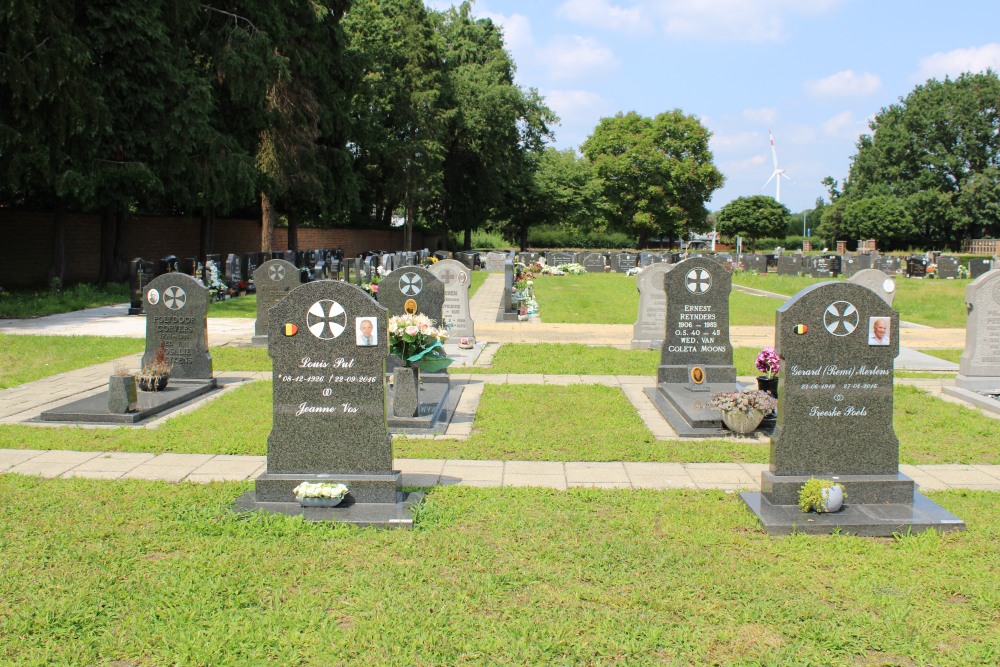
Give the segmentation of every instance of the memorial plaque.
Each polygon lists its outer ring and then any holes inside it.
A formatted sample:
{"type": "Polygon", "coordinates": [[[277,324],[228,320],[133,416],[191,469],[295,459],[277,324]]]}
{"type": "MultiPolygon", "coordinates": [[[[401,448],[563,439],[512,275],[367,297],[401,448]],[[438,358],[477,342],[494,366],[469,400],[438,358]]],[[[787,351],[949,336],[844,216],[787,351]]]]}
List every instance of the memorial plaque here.
{"type": "Polygon", "coordinates": [[[705,257],[695,257],[677,263],[664,277],[666,297],[665,339],[661,348],[661,361],[658,371],[656,389],[648,389],[647,393],[679,436],[723,435],[721,414],[709,405],[712,394],[723,391],[739,391],[742,387],[737,384],[729,328],[729,298],[732,285],[730,273],[716,261],[705,257]]]}
{"type": "Polygon", "coordinates": [[[896,286],[895,279],[876,269],[863,269],[849,277],[848,282],[861,285],[869,289],[879,295],[888,305],[892,306],[896,291],[896,286]]]}
{"type": "Polygon", "coordinates": [[[426,269],[415,266],[403,266],[386,275],[379,284],[378,301],[387,311],[390,317],[411,313],[423,314],[432,319],[438,326],[443,322],[444,285],[437,277],[426,269]]]}
{"type": "Polygon", "coordinates": [[[268,342],[269,320],[269,310],[290,292],[302,284],[299,269],[289,262],[279,259],[266,261],[258,267],[254,273],[254,283],[256,287],[257,300],[256,305],[257,316],[255,324],[255,333],[251,341],[252,346],[266,346],[268,342]]]}
{"type": "Polygon", "coordinates": [[[130,289],[130,307],[128,311],[128,315],[138,315],[144,313],[143,306],[143,302],[146,285],[154,278],[153,271],[153,262],[144,260],[141,258],[135,258],[130,263],[130,271],[129,275],[130,289]]]}
{"type": "Polygon", "coordinates": [[[604,253],[591,252],[582,254],[580,263],[582,264],[588,273],[601,273],[605,272],[606,260],[604,253]]]}
{"type": "Polygon", "coordinates": [[[638,316],[633,330],[632,349],[657,349],[662,347],[665,335],[667,316],[667,302],[664,279],[667,272],[673,269],[674,265],[660,262],[646,267],[636,275],[636,283],[639,294],[638,316]]]}
{"type": "Polygon", "coordinates": [[[633,253],[613,253],[610,258],[611,266],[614,271],[620,273],[624,273],[637,266],[638,256],[633,253]]]}
{"type": "Polygon", "coordinates": [[[146,346],[142,361],[143,366],[151,364],[162,341],[171,368],[170,379],[213,379],[212,362],[208,347],[207,324],[208,289],[192,277],[181,272],[162,274],[147,284],[144,296],[144,307],[146,314],[146,346]]]}
{"type": "Polygon", "coordinates": [[[1000,268],[984,274],[966,286],[965,299],[968,312],[966,328],[966,340],[965,349],[960,358],[959,373],[955,381],[955,386],[966,390],[1000,394],[1000,268]]]}
{"type": "Polygon", "coordinates": [[[471,271],[460,262],[450,259],[442,259],[429,268],[430,272],[442,282],[444,287],[444,298],[442,311],[444,323],[452,340],[464,337],[469,338],[470,342],[475,342],[474,325],[471,315],[469,304],[469,294],[471,283],[471,271]]]}
{"type": "Polygon", "coordinates": [[[777,422],[771,441],[769,470],[762,473],[761,492],[740,494],[768,532],[830,532],[838,529],[868,535],[889,535],[912,528],[962,528],[962,522],[918,494],[912,480],[898,472],[898,441],[893,429],[893,362],[899,351],[899,313],[873,291],[851,282],[825,282],[803,289],[777,310],[776,351],[782,359],[777,422]],[[839,514],[805,515],[797,508],[799,488],[811,477],[834,479],[844,486],[849,504],[839,514]]]}

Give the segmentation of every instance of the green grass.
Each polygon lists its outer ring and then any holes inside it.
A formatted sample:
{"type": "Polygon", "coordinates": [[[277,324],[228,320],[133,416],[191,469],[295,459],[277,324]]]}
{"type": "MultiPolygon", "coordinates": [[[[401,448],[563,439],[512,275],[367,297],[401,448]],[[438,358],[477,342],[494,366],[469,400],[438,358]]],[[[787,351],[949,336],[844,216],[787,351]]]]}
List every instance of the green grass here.
{"type": "MultiPolygon", "coordinates": [[[[935,327],[964,328],[966,323],[965,288],[971,281],[967,279],[959,280],[922,280],[897,277],[894,306],[899,312],[902,320],[935,327]]],[[[733,283],[790,296],[804,288],[829,279],[818,279],[806,276],[788,276],[773,274],[759,275],[744,272],[734,274],[733,283]]]]}
{"type": "Polygon", "coordinates": [[[12,290],[0,289],[0,319],[24,319],[69,312],[83,309],[124,303],[129,301],[129,289],[127,283],[110,283],[105,286],[82,284],[59,290],[12,290]]]}
{"type": "Polygon", "coordinates": [[[0,389],[5,389],[46,377],[140,352],[145,348],[143,339],[89,336],[29,336],[0,334],[0,389]]]}
{"type": "Polygon", "coordinates": [[[921,349],[920,352],[948,361],[958,364],[961,356],[964,351],[963,349],[921,349]]]}
{"type": "MultiPolygon", "coordinates": [[[[540,306],[542,321],[548,324],[560,323],[601,324],[634,324],[637,318],[639,299],[635,278],[617,273],[595,273],[576,276],[537,276],[534,282],[534,290],[540,306]]],[[[730,298],[730,325],[762,325],[773,326],[775,321],[775,310],[782,304],[780,300],[733,291],[730,298]]]]}
{"type": "Polygon", "coordinates": [[[214,371],[238,371],[271,372],[272,366],[267,347],[239,347],[226,346],[210,348],[214,371]]]}
{"type": "Polygon", "coordinates": [[[257,301],[256,294],[251,294],[244,296],[210,303],[208,308],[207,317],[243,318],[256,319],[256,303],[257,301]]]}
{"type": "Polygon", "coordinates": [[[441,488],[431,491],[411,531],[366,530],[271,515],[238,517],[229,506],[249,485],[55,480],[3,474],[4,529],[0,543],[0,662],[29,665],[428,665],[432,664],[605,665],[780,665],[993,665],[1000,650],[997,540],[1000,536],[1000,494],[981,492],[935,493],[933,499],[968,522],[968,532],[878,539],[837,536],[764,536],[737,495],[720,492],[441,488]]]}
{"type": "Polygon", "coordinates": [[[471,278],[469,294],[470,300],[488,277],[489,273],[485,271],[471,271],[471,278]]]}
{"type": "MultiPolygon", "coordinates": [[[[660,350],[628,350],[605,346],[589,346],[581,344],[518,344],[508,343],[501,346],[495,355],[489,367],[453,369],[455,373],[526,374],[586,375],[636,375],[655,376],[661,359],[660,350]]],[[[734,362],[739,376],[759,375],[753,364],[759,351],[755,348],[734,348],[734,362]]]]}
{"type": "MultiPolygon", "coordinates": [[[[599,385],[487,385],[476,416],[472,436],[466,440],[394,437],[396,457],[432,458],[583,461],[768,462],[769,447],[750,440],[692,440],[656,441],[620,390],[599,385]]],[[[264,455],[271,426],[271,382],[259,381],[230,392],[194,412],[173,418],[157,429],[90,429],[75,427],[42,428],[22,425],[0,425],[0,448],[264,455]]],[[[909,386],[895,387],[895,429],[900,441],[900,456],[903,463],[965,463],[1000,464],[1000,423],[963,406],[942,401],[909,386]]]]}

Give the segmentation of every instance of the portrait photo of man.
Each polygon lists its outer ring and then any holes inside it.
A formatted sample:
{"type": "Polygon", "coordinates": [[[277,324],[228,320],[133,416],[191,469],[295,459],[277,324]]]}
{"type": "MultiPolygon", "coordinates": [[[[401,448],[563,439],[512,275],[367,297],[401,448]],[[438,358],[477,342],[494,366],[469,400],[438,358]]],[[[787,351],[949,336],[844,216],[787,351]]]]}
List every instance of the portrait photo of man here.
{"type": "Polygon", "coordinates": [[[374,325],[375,321],[375,317],[359,317],[356,326],[357,342],[357,346],[373,346],[377,344],[377,333],[374,325]]]}
{"type": "Polygon", "coordinates": [[[890,336],[889,331],[890,321],[890,317],[870,317],[869,336],[869,346],[886,346],[890,344],[890,336]]]}

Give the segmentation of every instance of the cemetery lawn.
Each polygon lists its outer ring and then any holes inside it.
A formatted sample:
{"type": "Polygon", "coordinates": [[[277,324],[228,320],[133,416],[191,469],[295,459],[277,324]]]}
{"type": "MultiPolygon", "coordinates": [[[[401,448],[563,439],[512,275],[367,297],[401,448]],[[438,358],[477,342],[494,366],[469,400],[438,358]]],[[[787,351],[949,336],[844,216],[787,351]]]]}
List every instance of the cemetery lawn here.
{"type": "MultiPolygon", "coordinates": [[[[972,281],[968,279],[938,280],[913,279],[897,276],[895,280],[896,290],[894,306],[899,312],[902,320],[933,327],[952,328],[966,328],[965,288],[972,281]]],[[[802,276],[785,276],[772,273],[765,275],[756,275],[746,272],[733,273],[734,284],[791,296],[806,287],[828,280],[802,276]]]]}
{"type": "Polygon", "coordinates": [[[244,296],[221,301],[211,302],[208,305],[207,317],[231,318],[245,318],[256,319],[256,294],[249,294],[244,296]]]}
{"type": "Polygon", "coordinates": [[[453,486],[432,489],[417,514],[414,531],[361,529],[273,515],[237,516],[229,507],[251,484],[200,484],[39,478],[4,474],[0,479],[6,521],[0,549],[0,587],[5,630],[0,634],[0,662],[24,664],[401,665],[428,664],[637,664],[994,665],[1000,650],[1000,590],[997,586],[1000,493],[964,491],[927,494],[968,522],[968,532],[880,539],[843,536],[767,537],[737,495],[716,491],[665,491],[494,489],[453,486]]]}
{"type": "Polygon", "coordinates": [[[33,336],[0,334],[0,390],[5,389],[53,375],[144,351],[144,339],[89,336],[33,336]]]}
{"type": "Polygon", "coordinates": [[[14,290],[0,289],[0,319],[20,319],[33,318],[91,308],[125,303],[129,301],[129,283],[110,283],[102,287],[89,284],[81,284],[58,290],[43,289],[39,290],[14,290]]]}
{"type": "Polygon", "coordinates": [[[479,288],[485,281],[490,273],[478,270],[470,272],[471,277],[469,293],[469,298],[471,299],[479,288]]]}
{"type": "MultiPolygon", "coordinates": [[[[539,304],[541,320],[547,324],[560,323],[599,324],[634,324],[638,314],[639,294],[636,287],[636,278],[617,273],[593,273],[576,276],[537,276],[534,281],[534,291],[539,304]]],[[[732,291],[730,301],[730,325],[760,325],[775,326],[774,311],[783,303],[779,300],[732,291]]]]}
{"type": "MultiPolygon", "coordinates": [[[[429,458],[577,461],[744,462],[766,463],[770,452],[765,440],[733,439],[656,441],[620,389],[598,385],[487,385],[477,414],[472,434],[467,440],[394,437],[394,455],[401,458],[429,458]]],[[[264,455],[271,426],[271,382],[255,381],[220,396],[193,412],[173,417],[157,429],[51,427],[0,424],[0,448],[22,449],[264,455]]],[[[971,409],[932,398],[914,387],[897,386],[895,396],[895,428],[901,444],[901,462],[912,464],[929,463],[1000,464],[1000,424],[971,409]]]]}

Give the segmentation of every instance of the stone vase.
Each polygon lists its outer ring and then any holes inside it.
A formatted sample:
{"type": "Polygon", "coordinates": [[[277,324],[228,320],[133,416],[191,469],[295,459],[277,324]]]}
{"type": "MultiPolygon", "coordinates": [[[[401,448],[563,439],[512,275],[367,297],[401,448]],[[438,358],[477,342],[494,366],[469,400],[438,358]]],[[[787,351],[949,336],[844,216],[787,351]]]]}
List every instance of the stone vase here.
{"type": "Polygon", "coordinates": [[[743,435],[751,433],[759,426],[764,417],[763,411],[753,409],[746,412],[735,410],[726,411],[722,412],[722,418],[723,422],[728,429],[736,434],[743,435]]]}
{"type": "Polygon", "coordinates": [[[108,391],[108,407],[109,413],[116,414],[124,414],[136,411],[138,402],[136,381],[134,376],[130,375],[126,376],[112,376],[109,378],[108,391]]]}
{"type": "Polygon", "coordinates": [[[821,494],[823,498],[822,506],[816,511],[828,513],[838,511],[842,508],[843,502],[843,491],[842,487],[837,485],[821,489],[821,494]]]}
{"type": "Polygon", "coordinates": [[[778,386],[779,378],[776,376],[769,378],[766,376],[758,376],[757,379],[758,389],[767,393],[777,400],[778,396],[778,386]]]}
{"type": "Polygon", "coordinates": [[[419,405],[420,368],[401,366],[395,370],[394,378],[393,399],[392,411],[395,417],[416,417],[419,405]]]}

